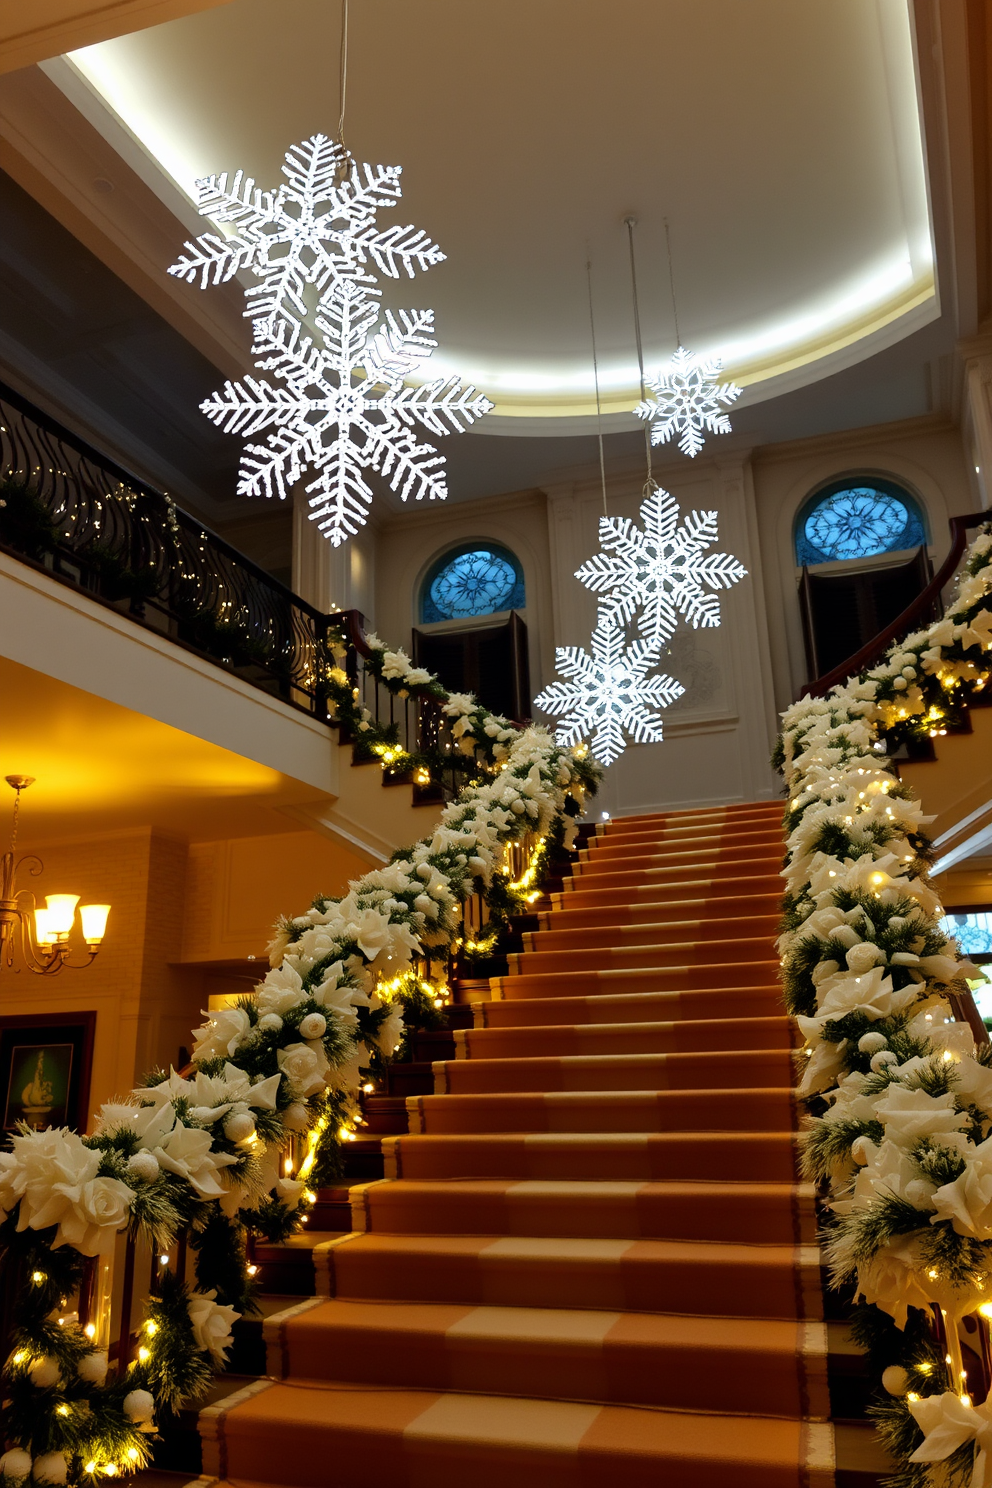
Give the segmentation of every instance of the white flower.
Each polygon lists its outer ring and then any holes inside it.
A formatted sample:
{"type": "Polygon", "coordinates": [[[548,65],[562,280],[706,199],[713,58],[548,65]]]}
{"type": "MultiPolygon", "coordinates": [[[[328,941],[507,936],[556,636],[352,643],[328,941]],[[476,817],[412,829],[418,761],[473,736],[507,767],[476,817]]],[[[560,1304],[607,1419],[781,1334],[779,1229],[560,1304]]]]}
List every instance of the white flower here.
{"type": "Polygon", "coordinates": [[[272,1012],[267,1012],[258,1019],[258,1028],[267,1033],[277,1033],[283,1028],[283,1019],[278,1015],[272,1012]]]}
{"type": "Polygon", "coordinates": [[[260,1016],[266,1013],[274,1013],[281,1017],[305,999],[300,974],[292,965],[284,964],[277,969],[270,970],[256,992],[256,1005],[260,1016]]]}
{"type": "Polygon", "coordinates": [[[276,1185],[276,1193],[278,1200],[284,1204],[286,1208],[292,1211],[298,1208],[300,1200],[306,1185],[301,1181],[288,1178],[280,1178],[276,1185]]]}
{"type": "Polygon", "coordinates": [[[207,1199],[220,1198],[226,1190],[218,1180],[218,1171],[237,1162],[234,1156],[215,1151],[209,1132],[178,1124],[152,1152],[162,1167],[185,1179],[200,1197],[207,1199]]]}
{"type": "Polygon", "coordinates": [[[885,961],[885,952],[877,945],[871,942],[862,942],[853,946],[847,951],[845,959],[850,970],[858,974],[868,972],[874,966],[885,961]]]}
{"type": "Polygon", "coordinates": [[[303,1018],[299,1025],[299,1036],[308,1041],[324,1037],[327,1026],[326,1020],[320,1013],[310,1013],[303,1018]]]}
{"type": "Polygon", "coordinates": [[[935,1220],[950,1219],[955,1232],[982,1240],[992,1239],[992,1138],[988,1138],[965,1155],[965,1168],[958,1178],[938,1189],[934,1195],[935,1220]]]}
{"type": "Polygon", "coordinates": [[[877,1306],[890,1315],[900,1329],[905,1329],[910,1305],[928,1310],[930,1299],[919,1283],[919,1263],[911,1243],[901,1239],[887,1245],[867,1264],[858,1267],[857,1275],[858,1287],[856,1295],[877,1306]]]}
{"type": "Polygon", "coordinates": [[[968,1441],[973,1440],[977,1451],[969,1488],[992,1488],[992,1393],[982,1406],[967,1405],[955,1392],[945,1391],[940,1394],[921,1397],[908,1403],[909,1410],[924,1434],[925,1440],[907,1460],[914,1463],[934,1463],[943,1461],[968,1441]]]}
{"type": "Polygon", "coordinates": [[[231,1328],[240,1315],[232,1307],[216,1304],[216,1289],[203,1294],[193,1294],[189,1299],[188,1310],[196,1345],[201,1351],[208,1352],[217,1363],[225,1363],[227,1350],[233,1341],[231,1328]]]}
{"type": "Polygon", "coordinates": [[[317,1049],[304,1043],[297,1043],[277,1051],[277,1059],[282,1073],[295,1096],[305,1098],[323,1089],[329,1065],[322,1048],[318,1054],[317,1049]]]}
{"type": "Polygon", "coordinates": [[[380,1052],[384,1057],[391,1058],[403,1038],[404,1024],[401,1005],[393,1004],[388,1017],[384,1021],[375,1035],[375,1043],[380,1052]]]}
{"type": "Polygon", "coordinates": [[[241,1008],[226,1008],[211,1012],[203,1012],[208,1021],[194,1032],[194,1059],[200,1062],[219,1057],[232,1057],[251,1030],[251,1022],[247,1013],[241,1008]]]}
{"type": "Polygon", "coordinates": [[[87,1256],[108,1255],[113,1251],[114,1234],[126,1225],[134,1191],[119,1180],[96,1176],[101,1154],[86,1147],[79,1136],[67,1130],[51,1130],[13,1139],[14,1156],[19,1162],[24,1190],[19,1213],[18,1230],[57,1227],[53,1249],[67,1243],[87,1256]]]}

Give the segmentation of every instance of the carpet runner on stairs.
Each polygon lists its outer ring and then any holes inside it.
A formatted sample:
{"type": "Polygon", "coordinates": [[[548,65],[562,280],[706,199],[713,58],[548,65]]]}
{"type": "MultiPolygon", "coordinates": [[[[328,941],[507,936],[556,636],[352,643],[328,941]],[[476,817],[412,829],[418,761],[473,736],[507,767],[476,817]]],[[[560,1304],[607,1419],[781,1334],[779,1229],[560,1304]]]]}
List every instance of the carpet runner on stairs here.
{"type": "Polygon", "coordinates": [[[203,1414],[204,1470],[225,1480],[315,1488],[506,1488],[606,1488],[828,1488],[834,1478],[813,1192],[796,1180],[792,1034],[780,1007],[773,945],[782,852],[779,806],[755,805],[613,820],[580,855],[576,871],[476,1013],[476,1026],[456,1036],[456,1058],[435,1065],[435,1094],[408,1099],[409,1134],[384,1140],[386,1178],[351,1189],[354,1229],[315,1250],[319,1296],[288,1309],[265,1324],[271,1377],[203,1414]]]}

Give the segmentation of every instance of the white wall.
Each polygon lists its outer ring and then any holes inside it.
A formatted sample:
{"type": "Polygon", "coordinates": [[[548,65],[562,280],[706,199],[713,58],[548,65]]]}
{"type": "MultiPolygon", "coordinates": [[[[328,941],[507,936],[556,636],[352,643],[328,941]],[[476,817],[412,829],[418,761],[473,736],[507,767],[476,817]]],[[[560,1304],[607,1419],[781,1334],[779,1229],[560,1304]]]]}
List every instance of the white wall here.
{"type": "MultiPolygon", "coordinates": [[[[928,514],[935,565],[948,550],[947,517],[976,509],[977,492],[958,427],[935,416],[753,450],[733,436],[712,441],[694,462],[668,450],[655,457],[655,477],[687,510],[717,510],[720,536],[714,548],[735,554],[749,575],[721,597],[720,629],[678,630],[660,666],[685,685],[686,695],[665,711],[665,743],[630,746],[610,771],[598,806],[615,814],[771,798],[780,786],[768,764],[780,711],[796,697],[806,676],[793,543],[794,516],[812,489],[836,476],[871,473],[898,481],[915,494],[928,514]]],[[[598,466],[566,471],[543,489],[378,517],[372,558],[364,548],[358,561],[367,577],[374,569],[374,602],[366,605],[384,639],[409,647],[421,582],[433,560],[449,548],[474,538],[498,541],[519,556],[525,576],[533,696],[554,677],[554,647],[588,644],[596,616],[596,598],[573,576],[579,565],[597,551],[602,501],[598,466]]],[[[638,461],[611,471],[608,494],[609,514],[637,518],[642,495],[644,466],[638,461]]]]}

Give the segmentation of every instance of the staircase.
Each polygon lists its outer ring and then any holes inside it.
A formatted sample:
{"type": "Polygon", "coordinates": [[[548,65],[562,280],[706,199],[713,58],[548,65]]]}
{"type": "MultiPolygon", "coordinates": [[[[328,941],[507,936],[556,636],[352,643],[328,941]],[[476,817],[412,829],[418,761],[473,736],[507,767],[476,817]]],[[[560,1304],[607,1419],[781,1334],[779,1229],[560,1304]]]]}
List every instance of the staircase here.
{"type": "Polygon", "coordinates": [[[265,1322],[269,1373],[201,1413],[205,1472],[224,1480],[318,1488],[606,1488],[819,1488],[876,1479],[834,1459],[850,1450],[829,1420],[828,1333],[823,1317],[813,1191],[796,1180],[792,1032],[780,1005],[774,952],[783,847],[779,804],[760,804],[615,820],[594,839],[487,1001],[475,1007],[475,1026],[455,1033],[456,1057],[434,1064],[435,1092],[408,1098],[409,1133],[383,1140],[386,1178],[350,1189],[353,1228],[315,1245],[317,1292],[265,1322]]]}

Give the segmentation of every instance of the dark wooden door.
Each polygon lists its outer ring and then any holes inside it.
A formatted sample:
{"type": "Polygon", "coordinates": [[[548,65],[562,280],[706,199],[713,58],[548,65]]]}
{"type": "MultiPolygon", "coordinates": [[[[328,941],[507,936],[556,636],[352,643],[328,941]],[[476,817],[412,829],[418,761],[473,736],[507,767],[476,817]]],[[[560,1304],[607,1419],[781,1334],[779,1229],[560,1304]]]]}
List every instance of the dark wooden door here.
{"type": "Polygon", "coordinates": [[[932,568],[925,548],[921,547],[909,563],[883,569],[824,575],[803,568],[799,589],[810,680],[824,675],[843,663],[894,620],[921,592],[932,576],[932,568]]]}
{"type": "Polygon", "coordinates": [[[471,692],[489,710],[518,721],[529,717],[531,710],[526,624],[515,611],[508,621],[491,627],[475,627],[461,631],[430,632],[413,630],[413,656],[416,664],[433,672],[450,692],[471,692]]]}

